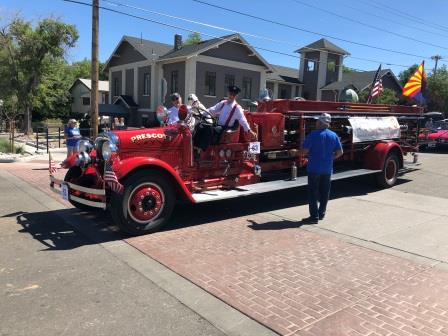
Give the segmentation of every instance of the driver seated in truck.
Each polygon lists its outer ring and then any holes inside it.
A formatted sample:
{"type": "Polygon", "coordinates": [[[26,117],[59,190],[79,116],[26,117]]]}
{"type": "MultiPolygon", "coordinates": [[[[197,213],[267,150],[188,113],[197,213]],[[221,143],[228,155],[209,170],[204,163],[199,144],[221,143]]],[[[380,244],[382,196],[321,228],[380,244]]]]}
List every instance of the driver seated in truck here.
{"type": "Polygon", "coordinates": [[[251,130],[250,126],[244,114],[243,108],[237,103],[236,99],[238,94],[241,90],[237,86],[233,85],[228,87],[228,98],[225,100],[223,100],[208,109],[211,114],[218,117],[218,122],[217,120],[218,127],[215,128],[215,132],[220,133],[226,128],[230,128],[234,125],[237,120],[241,126],[242,126],[245,132],[249,132],[255,139],[257,136],[257,134],[251,130]]]}
{"type": "Polygon", "coordinates": [[[172,107],[168,109],[168,119],[167,124],[170,125],[176,124],[179,120],[179,109],[182,104],[182,99],[179,93],[176,92],[171,95],[171,101],[173,106],[172,107]]]}
{"type": "Polygon", "coordinates": [[[187,106],[189,111],[191,111],[192,108],[196,108],[200,110],[206,110],[206,108],[199,100],[197,96],[193,93],[192,93],[188,95],[187,100],[187,106]]]}

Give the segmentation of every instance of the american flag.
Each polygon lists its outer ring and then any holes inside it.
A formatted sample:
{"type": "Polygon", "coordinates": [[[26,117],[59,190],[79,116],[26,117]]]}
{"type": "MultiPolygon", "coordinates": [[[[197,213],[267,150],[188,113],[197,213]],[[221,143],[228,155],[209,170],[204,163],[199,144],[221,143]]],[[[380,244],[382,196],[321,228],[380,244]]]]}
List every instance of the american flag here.
{"type": "Polygon", "coordinates": [[[378,69],[375,74],[372,85],[367,101],[367,103],[371,103],[373,98],[379,96],[383,90],[382,80],[381,75],[381,63],[378,69]]]}
{"type": "Polygon", "coordinates": [[[106,183],[111,189],[113,191],[117,193],[121,193],[125,190],[124,189],[123,185],[119,182],[117,177],[112,168],[112,167],[111,163],[107,162],[105,164],[104,180],[106,183]]]}
{"type": "Polygon", "coordinates": [[[51,152],[49,152],[49,174],[52,175],[57,172],[58,167],[57,167],[55,162],[52,157],[51,152]]]}
{"type": "Polygon", "coordinates": [[[380,77],[375,83],[373,88],[372,91],[371,97],[373,98],[380,95],[383,90],[382,80],[380,77]]]}

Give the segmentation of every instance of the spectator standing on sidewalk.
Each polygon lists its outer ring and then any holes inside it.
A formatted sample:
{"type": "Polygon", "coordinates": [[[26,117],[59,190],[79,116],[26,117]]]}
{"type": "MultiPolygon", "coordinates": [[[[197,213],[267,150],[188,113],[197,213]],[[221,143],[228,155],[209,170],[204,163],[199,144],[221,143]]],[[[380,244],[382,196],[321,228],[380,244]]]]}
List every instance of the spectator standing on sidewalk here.
{"type": "Polygon", "coordinates": [[[67,124],[67,125],[65,129],[65,135],[67,151],[67,157],[71,156],[73,154],[78,152],[78,148],[80,139],[81,138],[80,131],[78,127],[77,122],[75,119],[70,119],[67,124]]]}
{"type": "Polygon", "coordinates": [[[302,220],[311,224],[317,224],[319,220],[325,219],[326,209],[329,197],[331,184],[331,176],[333,172],[333,160],[338,158],[343,155],[342,145],[337,134],[329,129],[331,121],[331,116],[326,113],[320,115],[316,123],[316,130],[312,131],[306,138],[303,146],[305,154],[308,154],[308,163],[307,165],[308,179],[309,217],[302,220]]]}

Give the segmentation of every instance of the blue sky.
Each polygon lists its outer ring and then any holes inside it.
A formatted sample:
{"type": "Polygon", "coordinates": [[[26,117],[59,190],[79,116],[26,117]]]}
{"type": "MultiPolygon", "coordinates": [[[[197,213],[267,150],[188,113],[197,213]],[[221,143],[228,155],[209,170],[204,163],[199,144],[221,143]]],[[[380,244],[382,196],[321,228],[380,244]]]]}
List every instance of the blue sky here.
{"type": "MultiPolygon", "coordinates": [[[[406,66],[421,62],[421,56],[441,55],[448,64],[448,24],[445,17],[448,12],[448,0],[429,0],[425,2],[414,0],[379,1],[319,0],[243,0],[236,2],[227,2],[215,0],[203,0],[207,2],[244,12],[308,30],[348,40],[417,55],[417,57],[381,51],[328,38],[332,42],[350,52],[351,56],[344,60],[346,66],[362,70],[375,70],[382,61],[384,68],[392,68],[397,75],[406,66]],[[370,28],[366,25],[371,25],[432,44],[428,45],[370,28]],[[356,23],[304,5],[303,2],[350,18],[364,24],[356,23]],[[420,24],[417,19],[403,15],[403,12],[426,21],[420,24]],[[390,6],[400,11],[391,11],[383,6],[390,6]],[[360,60],[355,58],[367,58],[375,62],[360,60]],[[382,8],[375,8],[368,4],[373,3],[382,8]]],[[[243,36],[253,45],[296,56],[291,57],[263,51],[259,51],[266,60],[272,63],[298,68],[299,59],[293,51],[317,40],[320,36],[299,31],[216,9],[190,0],[110,0],[110,1],[160,12],[281,41],[275,42],[253,37],[243,36]]],[[[74,61],[90,57],[91,25],[91,8],[56,0],[0,0],[0,12],[1,24],[18,12],[28,20],[37,20],[44,17],[53,16],[58,17],[68,23],[75,24],[81,35],[76,47],[68,52],[68,60],[74,61]]],[[[186,38],[189,32],[163,26],[105,11],[100,11],[100,60],[106,61],[123,35],[129,35],[171,44],[175,33],[180,33],[186,38]]],[[[140,10],[113,6],[104,0],[100,0],[101,5],[110,8],[215,36],[225,36],[228,32],[153,14],[140,10]]],[[[426,60],[426,70],[433,69],[434,61],[426,60]]],[[[92,0],[79,0],[87,3],[92,0]]],[[[203,35],[203,40],[210,37],[203,35]]],[[[445,64],[443,60],[438,65],[445,64]]]]}

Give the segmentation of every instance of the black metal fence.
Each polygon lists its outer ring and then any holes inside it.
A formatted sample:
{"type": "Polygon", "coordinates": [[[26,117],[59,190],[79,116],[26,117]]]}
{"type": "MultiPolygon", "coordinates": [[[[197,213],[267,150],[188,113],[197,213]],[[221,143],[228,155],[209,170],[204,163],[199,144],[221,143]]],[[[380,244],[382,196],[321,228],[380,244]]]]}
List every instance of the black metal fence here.
{"type": "MultiPolygon", "coordinates": [[[[50,147],[54,148],[57,143],[57,148],[61,148],[65,144],[65,140],[64,127],[60,126],[48,126],[46,127],[39,127],[35,128],[35,140],[36,154],[40,150],[44,150],[48,153],[50,147]]],[[[81,128],[80,131],[81,134],[91,134],[91,128],[81,128]]]]}

